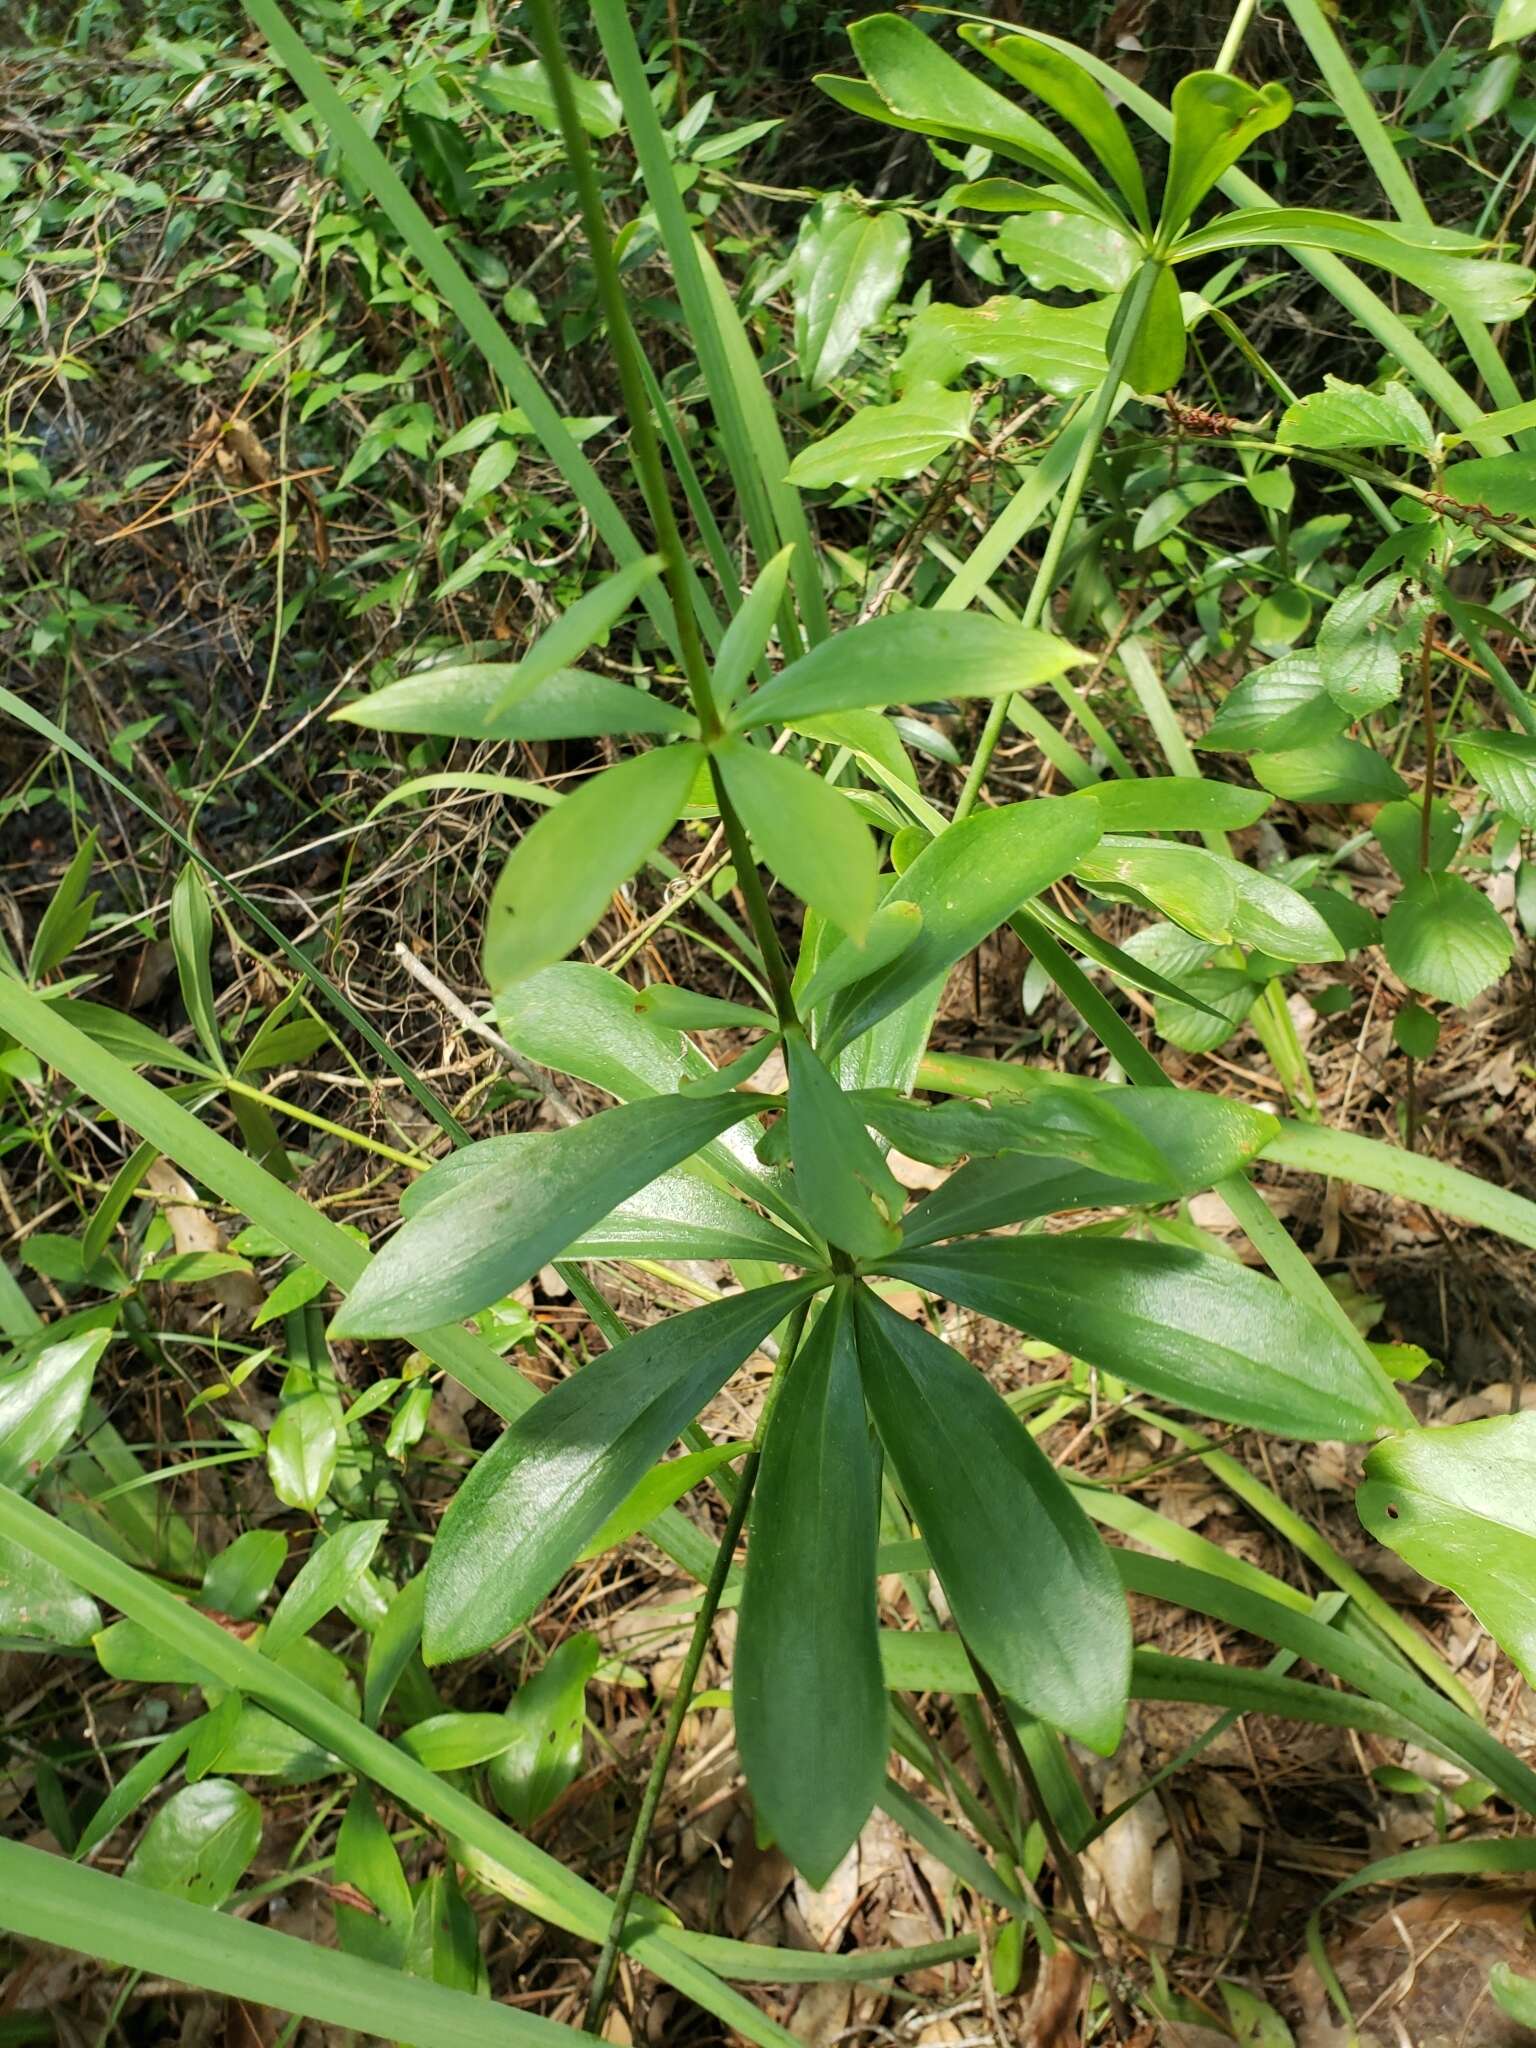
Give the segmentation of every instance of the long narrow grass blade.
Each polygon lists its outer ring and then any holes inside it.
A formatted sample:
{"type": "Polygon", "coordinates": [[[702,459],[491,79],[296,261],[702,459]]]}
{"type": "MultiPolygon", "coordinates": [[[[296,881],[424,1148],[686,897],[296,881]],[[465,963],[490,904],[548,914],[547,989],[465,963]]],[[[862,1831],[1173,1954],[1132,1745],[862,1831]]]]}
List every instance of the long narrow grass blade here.
{"type": "Polygon", "coordinates": [[[574,2029],[258,1925],[13,1842],[0,1840],[0,1927],[22,1937],[68,1948],[124,1969],[132,1969],[383,2039],[409,2038],[450,2048],[562,2048],[574,2029]]]}
{"type": "MultiPolygon", "coordinates": [[[[533,371],[378,146],[341,97],[275,0],[245,0],[247,11],[335,141],[351,173],[383,211],[422,270],[451,309],[495,376],[500,379],[620,566],[640,560],[646,552],[577,443],[533,371]]],[[[640,596],[656,626],[676,653],[676,628],[671,606],[658,574],[646,583],[640,596]]]]}

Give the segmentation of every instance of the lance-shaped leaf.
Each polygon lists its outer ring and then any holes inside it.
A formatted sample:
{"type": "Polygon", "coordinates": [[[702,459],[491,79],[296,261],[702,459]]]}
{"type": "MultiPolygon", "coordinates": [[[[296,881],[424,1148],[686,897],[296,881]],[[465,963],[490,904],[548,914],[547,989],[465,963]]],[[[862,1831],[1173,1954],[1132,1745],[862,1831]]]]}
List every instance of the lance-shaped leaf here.
{"type": "Polygon", "coordinates": [[[671,1096],[621,1105],[559,1132],[543,1134],[520,1153],[516,1171],[473,1173],[466,1180],[456,1160],[448,1191],[437,1201],[418,1191],[417,1210],[377,1255],[332,1322],[333,1334],[355,1336],[404,1335],[473,1314],[509,1294],[615,1206],[748,1113],[750,1105],[740,1099],[671,1096]]]}
{"type": "Polygon", "coordinates": [[[840,1287],[788,1368],[772,1414],[756,1490],[733,1676],[733,1699],[739,1748],[758,1813],[790,1860],[817,1886],[824,1885],[860,1831],[880,1792],[885,1770],[887,1717],[876,1614],[877,1483],[846,1291],[840,1287]]]}
{"type": "Polygon", "coordinates": [[[606,910],[612,896],[663,840],[683,807],[704,754],[696,742],[654,748],[602,772],[541,817],[526,833],[503,868],[487,908],[484,959],[487,982],[498,988],[559,960],[583,939],[606,910]]]}
{"type": "Polygon", "coordinates": [[[803,764],[741,741],[727,741],[716,751],[715,765],[761,860],[797,897],[841,929],[861,938],[868,926],[878,895],[878,859],[872,834],[847,797],[803,764]]]}
{"type": "Polygon", "coordinates": [[[906,1199],[849,1095],[845,1095],[799,1030],[789,1032],[784,1040],[789,1084],[787,1120],[790,1151],[794,1161],[797,1193],[813,1226],[828,1242],[856,1257],[879,1257],[899,1243],[898,1221],[906,1199]]]}
{"type": "Polygon", "coordinates": [[[908,999],[931,986],[1018,907],[1064,874],[1099,838],[1099,814],[1091,799],[1049,798],[975,813],[949,828],[922,850],[883,899],[882,909],[899,902],[914,903],[924,919],[917,938],[874,973],[841,990],[828,1005],[821,1047],[826,1056],[842,1048],[908,999]]]}
{"type": "Polygon", "coordinates": [[[1137,222],[1144,228],[1150,227],[1150,216],[1139,158],[1126,126],[1105,92],[1066,52],[1023,34],[1002,34],[975,24],[964,24],[959,33],[1074,127],[1113,179],[1137,222]]]}
{"type": "Polygon", "coordinates": [[[1122,1731],[1130,1677],[1131,1633],[1120,1582],[1102,1542],[1045,1455],[987,1380],[942,1342],[861,1288],[856,1299],[857,1347],[865,1393],[903,1494],[921,1530],[953,1615],[974,1654],[1002,1691],[1034,1715],[1107,1755],[1122,1731]]]}
{"type": "Polygon", "coordinates": [[[543,740],[622,733],[665,734],[693,731],[696,723],[688,712],[672,702],[623,683],[575,669],[558,670],[509,705],[504,702],[519,665],[500,663],[451,663],[409,675],[341,708],[332,716],[373,730],[499,740],[543,740]]]}
{"type": "Polygon", "coordinates": [[[60,1339],[0,1378],[0,1482],[26,1488],[37,1473],[46,1469],[78,1428],[88,1400],[95,1368],[113,1335],[109,1330],[92,1330],[60,1339]]]}
{"type": "Polygon", "coordinates": [[[844,368],[866,332],[881,319],[898,290],[910,250],[910,230],[898,213],[870,214],[843,198],[821,200],[802,221],[791,266],[795,313],[795,342],[801,377],[811,390],[822,388],[844,368]]]}
{"type": "Polygon", "coordinates": [[[885,1269],[1034,1336],[1195,1412],[1301,1439],[1361,1441],[1402,1424],[1407,1411],[1385,1375],[1373,1369],[1321,1314],[1270,1280],[1222,1258],[1175,1246],[1119,1239],[1031,1236],[974,1240],[897,1256],[885,1269]]]}
{"type": "Polygon", "coordinates": [[[1206,71],[1187,74],[1176,86],[1172,95],[1173,135],[1162,203],[1161,228],[1172,233],[1183,227],[1202,198],[1235,163],[1254,139],[1284,122],[1291,110],[1291,96],[1275,83],[1257,89],[1223,73],[1206,71]]]}
{"type": "Polygon", "coordinates": [[[1011,694],[1061,676],[1086,658],[1057,636],[975,612],[914,609],[876,617],[823,641],[746,700],[736,720],[743,729],[770,721],[788,723],[828,712],[929,699],[1011,694]]]}
{"type": "Polygon", "coordinates": [[[1356,1494],[1357,1512],[1371,1534],[1426,1577],[1455,1591],[1531,1682],[1536,1685],[1536,1413],[1526,1411],[1442,1428],[1414,1430],[1376,1445],[1365,1461],[1365,1481],[1356,1494]]]}
{"type": "Polygon", "coordinates": [[[713,692],[718,712],[727,713],[767,648],[783,601],[794,550],[791,543],[765,564],[725,630],[713,672],[713,692]]]}
{"type": "Polygon", "coordinates": [[[601,1658],[597,1638],[585,1630],[565,1640],[551,1654],[541,1669],[524,1681],[504,1712],[515,1739],[492,1760],[486,1776],[496,1801],[515,1824],[526,1829],[534,1824],[574,1780],[580,1771],[586,1688],[601,1658]]]}
{"type": "Polygon", "coordinates": [[[474,1654],[508,1633],[532,1613],[580,1551],[619,1507],[667,1447],[784,1316],[814,1290],[815,1283],[794,1281],[727,1298],[642,1331],[561,1383],[515,1423],[479,1461],[456,1495],[440,1527],[427,1568],[423,1655],[434,1664],[474,1654]]]}
{"type": "Polygon", "coordinates": [[[1108,1094],[1068,1086],[1044,1086],[1025,1099],[1003,1099],[991,1107],[976,1101],[953,1100],[929,1106],[884,1091],[862,1090],[853,1097],[862,1116],[905,1155],[935,1165],[951,1164],[963,1156],[986,1157],[1019,1152],[1091,1165],[1104,1174],[1163,1185],[1172,1177],[1169,1165],[1108,1094]]]}

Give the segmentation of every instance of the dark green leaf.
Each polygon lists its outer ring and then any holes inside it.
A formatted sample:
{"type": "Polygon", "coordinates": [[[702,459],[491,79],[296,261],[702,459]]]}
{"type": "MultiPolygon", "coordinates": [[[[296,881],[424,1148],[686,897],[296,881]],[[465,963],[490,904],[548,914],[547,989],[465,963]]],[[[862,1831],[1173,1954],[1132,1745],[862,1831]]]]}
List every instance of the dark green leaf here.
{"type": "Polygon", "coordinates": [[[689,1422],[785,1315],[813,1289],[804,1282],[776,1285],[723,1300],[644,1330],[562,1382],[506,1431],[465,1480],[439,1528],[428,1567],[424,1645],[428,1662],[439,1663],[473,1654],[506,1635],[534,1610],[580,1551],[689,1422]]]}
{"type": "Polygon", "coordinates": [[[878,1257],[899,1242],[898,1220],[906,1199],[852,1100],[844,1094],[799,1030],[788,1032],[784,1040],[789,1082],[787,1122],[790,1151],[794,1161],[797,1194],[813,1227],[830,1243],[857,1257],[878,1257]]]}
{"type": "Polygon", "coordinates": [[[1001,34],[969,22],[959,31],[1004,71],[1026,87],[1076,130],[1111,176],[1139,226],[1149,227],[1150,217],[1139,158],[1128,131],[1107,94],[1069,54],[1024,34],[1001,34]]]}
{"type": "Polygon", "coordinates": [[[1277,1283],[1222,1258],[1173,1246],[1122,1239],[1030,1236],[979,1240],[897,1256],[886,1268],[947,1298],[987,1314],[1198,1413],[1307,1440],[1363,1440],[1401,1423],[1403,1411],[1393,1390],[1319,1312],[1289,1296],[1277,1283]]]}
{"type": "Polygon", "coordinates": [[[97,895],[86,896],[84,892],[96,851],[96,834],[94,829],[87,833],[74,855],[39,922],[28,958],[28,979],[36,983],[63,963],[87,934],[97,895]]]}
{"type": "Polygon", "coordinates": [[[253,1618],[264,1603],[287,1557],[288,1539],[278,1531],[247,1530],[209,1562],[198,1598],[200,1604],[241,1621],[253,1618]]]}
{"type": "Polygon", "coordinates": [[[1321,449],[1343,449],[1369,447],[1401,448],[1426,457],[1434,447],[1434,429],[1418,400],[1403,381],[1390,380],[1376,392],[1325,373],[1324,388],[1291,404],[1283,415],[1275,436],[1282,446],[1321,449]]]}
{"type": "Polygon", "coordinates": [[[733,1679],[733,1699],[739,1749],[759,1816],[784,1852],[815,1886],[824,1885],[860,1831],[882,1787],[887,1746],[885,1693],[880,1661],[875,1595],[877,1485],[846,1289],[838,1288],[789,1367],[774,1406],[755,1497],[733,1679]]]}
{"type": "Polygon", "coordinates": [[[1371,746],[1341,735],[1304,748],[1253,754],[1249,763],[1252,774],[1265,788],[1281,798],[1296,802],[1342,804],[1389,801],[1407,796],[1407,786],[1389,762],[1371,746]]]}
{"type": "Polygon", "coordinates": [[[1109,1555],[1071,1494],[1027,1431],[981,1374],[918,1324],[906,1321],[864,1288],[856,1299],[858,1355],[865,1393],[900,1486],[925,1539],[957,1626],[1000,1690],[1034,1715],[1107,1755],[1117,1745],[1123,1725],[1130,1676],[1131,1634],[1125,1603],[1109,1555]]]}
{"type": "Polygon", "coordinates": [[[62,1573],[5,1539],[0,1539],[0,1637],[32,1638],[64,1645],[84,1645],[102,1628],[102,1616],[95,1600],[78,1591],[62,1573]]]}
{"type": "Polygon", "coordinates": [[[668,1096],[621,1105],[559,1132],[530,1134],[516,1153],[516,1170],[504,1171],[506,1151],[498,1151],[491,1171],[465,1165],[480,1148],[467,1148],[440,1179],[431,1171],[413,1190],[409,1219],[379,1252],[332,1322],[333,1335],[404,1335],[472,1314],[507,1296],[618,1204],[749,1113],[751,1105],[741,1099],[668,1096]]]}
{"type": "Polygon", "coordinates": [[[279,1499],[291,1507],[312,1511],[326,1498],[335,1471],[340,1445],[340,1433],[335,1400],[325,1393],[311,1393],[282,1406],[269,1432],[267,1450],[267,1474],[279,1499]]]}

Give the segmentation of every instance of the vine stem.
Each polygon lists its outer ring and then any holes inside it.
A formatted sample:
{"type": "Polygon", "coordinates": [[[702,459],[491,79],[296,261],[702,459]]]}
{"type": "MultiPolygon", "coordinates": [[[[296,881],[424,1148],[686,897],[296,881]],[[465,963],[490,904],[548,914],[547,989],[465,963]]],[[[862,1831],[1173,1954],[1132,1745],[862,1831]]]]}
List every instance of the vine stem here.
{"type": "Polygon", "coordinates": [[[711,1573],[703,1594],[684,1663],[631,1836],[609,1926],[593,1978],[584,2019],[584,2032],[595,2036],[601,2030],[609,2002],[619,1952],[664,1785],[730,1571],[733,1557],[744,1527],[759,1468],[764,1427],[776,1391],[795,1354],[809,1308],[803,1303],[791,1316],[782,1346],[779,1365],[750,1451],[745,1458],[711,1573]]]}
{"type": "MultiPolygon", "coordinates": [[[[1080,447],[1070,472],[1021,616],[1023,627],[1038,628],[1053,593],[1074,522],[1133,347],[1157,280],[1160,266],[1149,260],[1142,266],[1130,288],[1124,317],[1104,378],[1094,395],[1080,447]]],[[[994,697],[952,819],[960,823],[975,806],[1008,716],[1011,694],[994,697]]]]}
{"type": "Polygon", "coordinates": [[[567,161],[575,189],[629,425],[634,469],[648,510],[672,608],[688,691],[710,759],[711,780],[737,873],[737,882],[759,947],[781,1026],[797,1022],[789,969],[744,828],[728,796],[712,751],[726,735],[713,694],[711,672],[687,581],[687,555],[670,494],[660,444],[649,403],[644,366],[604,212],[600,187],[580,118],[556,20],[554,0],[529,0],[533,37],[552,90],[567,161]]]}
{"type": "Polygon", "coordinates": [[[1130,2039],[1134,2023],[1124,2002],[1115,1973],[1088,1910],[1078,1860],[1059,1831],[1029,1759],[995,1683],[967,1644],[966,1652],[983,1695],[1050,1850],[1052,1861],[1061,1877],[1094,1958],[1116,2032],[1122,2042],[1130,2039]]]}

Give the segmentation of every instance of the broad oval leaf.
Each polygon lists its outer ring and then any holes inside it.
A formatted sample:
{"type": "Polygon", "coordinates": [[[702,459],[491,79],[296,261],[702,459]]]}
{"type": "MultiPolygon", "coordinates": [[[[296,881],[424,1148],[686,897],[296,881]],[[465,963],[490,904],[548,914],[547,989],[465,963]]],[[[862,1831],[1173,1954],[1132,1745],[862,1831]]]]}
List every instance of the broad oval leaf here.
{"type": "Polygon", "coordinates": [[[1219,1257],[1168,1245],[1120,1239],[1030,1236],[969,1241],[930,1251],[902,1253],[883,1268],[1008,1324],[1196,1412],[1306,1440],[1360,1441],[1401,1425],[1405,1411],[1393,1387],[1316,1311],[1287,1294],[1276,1282],[1219,1257]]]}
{"type": "Polygon", "coordinates": [[[1123,1592],[1107,1551],[1069,1490],[1022,1424],[982,1375],[919,1324],[907,1321],[865,1288],[858,1289],[855,1311],[860,1374],[880,1437],[921,1531],[958,1627],[1000,1690],[1034,1715],[1108,1755],[1122,1732],[1130,1679],[1131,1633],[1123,1592]]]}
{"type": "Polygon", "coordinates": [[[1462,734],[1451,741],[1452,750],[1501,811],[1526,829],[1536,829],[1536,735],[1492,730],[1462,734]]]}
{"type": "Polygon", "coordinates": [[[1405,885],[1384,921],[1383,944],[1389,964],[1411,989],[1463,1007],[1504,974],[1514,953],[1511,933],[1485,894],[1466,879],[1442,872],[1420,874],[1405,885]]]}
{"type": "Polygon", "coordinates": [[[872,214],[846,200],[834,198],[820,201],[802,220],[790,269],[795,309],[795,343],[800,374],[812,391],[823,387],[845,367],[864,335],[882,318],[899,288],[910,250],[910,230],[898,212],[872,214]]]}
{"type": "Polygon", "coordinates": [[[974,399],[968,391],[947,391],[933,384],[912,389],[892,404],[863,406],[850,420],[796,456],[789,469],[789,481],[802,489],[859,488],[881,480],[910,478],[967,435],[974,399]]]}
{"type": "Polygon", "coordinates": [[[789,723],[831,712],[943,698],[1008,695],[1059,677],[1086,660],[1080,652],[1056,636],[981,613],[914,609],[876,617],[826,639],[745,701],[736,723],[743,729],[769,722],[789,723]]]}
{"type": "Polygon", "coordinates": [[[761,747],[734,740],[716,750],[714,764],[761,860],[786,887],[823,917],[858,939],[866,932],[878,892],[878,859],[873,836],[847,797],[806,766],[761,747]]]}
{"type": "Polygon", "coordinates": [[[815,1290],[814,1282],[791,1282],[732,1296],[639,1332],[556,1387],[507,1430],[463,1482],[440,1526],[427,1567],[423,1654],[432,1665],[475,1654],[511,1631],[534,1610],[585,1545],[624,1501],[668,1446],[786,1314],[815,1290]]]}
{"type": "Polygon", "coordinates": [[[887,1713],[874,1592],[878,1492],[846,1288],[839,1288],[784,1373],[764,1447],[754,1502],[732,1684],[738,1746],[758,1813],[790,1860],[818,1887],[824,1885],[858,1834],[879,1795],[885,1771],[887,1713]]]}
{"type": "Polygon", "coordinates": [[[0,1637],[36,1639],[66,1646],[85,1645],[102,1626],[102,1616],[95,1600],[78,1590],[64,1574],[7,1539],[0,1538],[0,1637]]]}
{"type": "Polygon", "coordinates": [[[563,1131],[530,1132],[513,1165],[499,1148],[489,1169],[476,1172],[461,1163],[479,1149],[473,1146],[445,1163],[446,1191],[434,1197],[431,1171],[418,1184],[411,1215],[373,1260],[331,1321],[334,1336],[397,1337],[470,1315],[511,1293],[619,1203],[750,1113],[751,1105],[738,1097],[663,1095],[606,1109],[563,1131]]]}
{"type": "Polygon", "coordinates": [[[1536,1684],[1536,1412],[1526,1411],[1446,1427],[1414,1430],[1387,1439],[1369,1453],[1355,1504],[1369,1533],[1424,1576],[1456,1593],[1496,1639],[1530,1684],[1536,1684]]]}
{"type": "Polygon", "coordinates": [[[1503,455],[1470,459],[1452,464],[1441,477],[1440,488],[1447,497],[1467,506],[1480,506],[1496,516],[1513,516],[1526,521],[1536,520],[1536,454],[1512,453],[1503,455]]]}
{"type": "Polygon", "coordinates": [[[916,903],[924,920],[917,938],[877,971],[840,991],[828,1004],[820,1049],[825,1057],[841,1049],[911,997],[929,988],[1016,909],[1062,876],[1099,838],[1099,814],[1091,799],[1047,798],[975,813],[944,831],[922,850],[883,899],[882,909],[900,902],[916,903]]]}
{"type": "Polygon", "coordinates": [[[999,233],[999,249],[1005,260],[1019,268],[1037,290],[1058,288],[1099,294],[1123,291],[1138,267],[1139,254],[1132,238],[1105,222],[1077,212],[1050,210],[1017,214],[1004,221],[999,233]]]}
{"type": "Polygon", "coordinates": [[[1427,457],[1434,448],[1434,429],[1420,402],[1402,381],[1391,379],[1377,391],[1330,376],[1325,374],[1324,389],[1307,395],[1288,406],[1275,435],[1281,446],[1327,450],[1371,447],[1402,448],[1427,457]]]}
{"type": "Polygon", "coordinates": [[[267,1472],[274,1491],[286,1506],[312,1511],[326,1498],[335,1472],[340,1446],[340,1434],[336,1403],[329,1394],[315,1392],[284,1404],[273,1423],[267,1441],[267,1472]]]}
{"type": "Polygon", "coordinates": [[[88,1400],[95,1368],[113,1336],[110,1330],[93,1330],[65,1338],[36,1353],[0,1379],[0,1483],[25,1490],[38,1472],[46,1470],[78,1428],[88,1400]]]}
{"type": "Polygon", "coordinates": [[[591,779],[532,825],[506,862],[487,907],[484,958],[486,978],[495,989],[559,960],[583,939],[606,910],[612,896],[664,839],[686,802],[704,754],[698,744],[685,742],[628,758],[591,779]]]}
{"type": "Polygon", "coordinates": [[[496,1757],[517,1740],[517,1734],[502,1714],[482,1712],[444,1712],[415,1723],[398,1737],[401,1747],[426,1768],[438,1772],[469,1769],[496,1757]]]}
{"type": "Polygon", "coordinates": [[[240,1787],[222,1778],[207,1778],[178,1790],[156,1813],[123,1870],[124,1880],[214,1909],[226,1901],[253,1860],[261,1841],[262,1821],[259,1803],[240,1787]]]}
{"type": "Polygon", "coordinates": [[[1306,747],[1251,755],[1249,766],[1256,780],[1277,796],[1294,802],[1344,804],[1394,801],[1409,794],[1402,777],[1375,748],[1342,735],[1306,747]]]}

